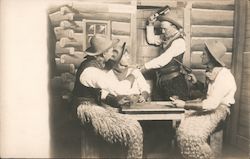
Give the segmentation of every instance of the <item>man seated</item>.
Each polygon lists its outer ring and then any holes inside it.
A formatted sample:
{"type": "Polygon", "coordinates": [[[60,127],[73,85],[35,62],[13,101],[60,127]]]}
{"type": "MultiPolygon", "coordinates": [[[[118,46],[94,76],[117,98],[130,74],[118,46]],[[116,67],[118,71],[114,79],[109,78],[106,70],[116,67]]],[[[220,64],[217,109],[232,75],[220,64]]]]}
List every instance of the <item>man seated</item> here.
{"type": "Polygon", "coordinates": [[[103,35],[96,35],[91,38],[90,42],[91,46],[84,52],[87,54],[87,59],[83,61],[77,71],[75,85],[72,94],[73,94],[72,101],[72,109],[73,115],[77,116],[76,119],[80,120],[83,127],[84,133],[86,133],[86,140],[82,140],[82,144],[87,147],[83,152],[81,157],[86,158],[99,158],[104,156],[97,156],[99,155],[96,151],[97,148],[94,142],[96,137],[91,138],[90,136],[94,134],[102,137],[103,140],[109,143],[119,143],[127,148],[127,158],[142,158],[143,146],[143,133],[140,124],[135,120],[126,115],[110,111],[102,107],[100,99],[101,90],[107,91],[118,99],[116,103],[121,104],[125,103],[130,100],[122,95],[130,94],[130,88],[135,78],[134,71],[122,81],[114,80],[113,82],[105,69],[107,61],[113,58],[114,53],[112,48],[120,41],[117,39],[112,40],[103,35]],[[124,102],[121,103],[122,99],[124,102]]]}
{"type": "MultiPolygon", "coordinates": [[[[206,42],[202,57],[202,64],[207,65],[206,75],[208,86],[207,94],[205,100],[195,101],[185,101],[177,99],[171,98],[174,104],[178,107],[184,108],[191,111],[187,111],[187,115],[185,117],[181,122],[179,127],[177,131],[177,141],[180,147],[181,152],[184,158],[211,158],[213,154],[210,147],[207,143],[207,139],[209,135],[213,132],[219,123],[224,120],[230,112],[230,106],[235,103],[234,95],[236,91],[236,85],[234,77],[230,71],[230,70],[226,68],[224,62],[223,64],[222,58],[226,52],[226,48],[221,42],[217,41],[211,42],[206,42]]],[[[200,84],[196,79],[194,79],[195,83],[200,84]]]]}
{"type": "MultiPolygon", "coordinates": [[[[116,55],[115,59],[111,62],[112,68],[108,73],[112,79],[110,80],[115,81],[122,81],[126,79],[132,72],[135,78],[131,86],[130,93],[130,99],[132,99],[132,102],[136,103],[140,103],[145,102],[149,100],[150,91],[150,87],[149,85],[142,74],[139,69],[135,68],[129,66],[131,61],[130,56],[127,49],[125,47],[117,46],[113,50],[116,55]]],[[[108,93],[107,91],[103,90],[102,91],[102,95],[103,99],[108,93]]],[[[114,103],[106,103],[112,105],[110,106],[115,106],[114,103]]]]}

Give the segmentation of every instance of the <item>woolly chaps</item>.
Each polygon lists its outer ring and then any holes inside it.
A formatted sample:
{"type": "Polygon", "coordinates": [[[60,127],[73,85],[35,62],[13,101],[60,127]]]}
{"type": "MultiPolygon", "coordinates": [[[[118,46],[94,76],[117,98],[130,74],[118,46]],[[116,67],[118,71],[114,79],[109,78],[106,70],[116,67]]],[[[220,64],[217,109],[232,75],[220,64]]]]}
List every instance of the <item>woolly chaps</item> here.
{"type": "Polygon", "coordinates": [[[102,107],[89,103],[85,104],[82,104],[78,106],[77,110],[78,118],[81,120],[82,124],[91,124],[96,134],[100,135],[104,140],[110,143],[119,143],[124,146],[127,147],[128,151],[127,154],[127,158],[142,158],[143,150],[143,132],[141,127],[138,121],[130,118],[126,115],[117,113],[111,110],[106,109],[102,107]]]}
{"type": "Polygon", "coordinates": [[[229,109],[228,107],[224,105],[220,105],[216,110],[208,112],[194,112],[187,115],[185,117],[181,122],[179,127],[177,131],[177,141],[178,145],[180,148],[182,156],[186,159],[206,159],[213,158],[213,154],[211,149],[207,142],[208,137],[215,129],[220,122],[226,119],[227,114],[229,113],[229,109]]]}

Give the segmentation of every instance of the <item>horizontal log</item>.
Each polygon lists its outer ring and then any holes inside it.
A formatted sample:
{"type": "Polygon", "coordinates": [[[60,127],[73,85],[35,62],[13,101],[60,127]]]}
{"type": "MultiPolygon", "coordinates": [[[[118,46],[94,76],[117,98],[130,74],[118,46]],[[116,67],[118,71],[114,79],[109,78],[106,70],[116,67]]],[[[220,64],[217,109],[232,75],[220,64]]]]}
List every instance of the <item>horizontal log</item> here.
{"type": "Polygon", "coordinates": [[[70,55],[64,54],[66,55],[62,55],[60,58],[61,63],[64,64],[74,64],[77,69],[83,61],[85,59],[83,58],[82,58],[76,55],[70,55]]]}
{"type": "Polygon", "coordinates": [[[153,58],[159,56],[160,54],[160,47],[150,46],[140,46],[139,48],[139,52],[137,53],[139,57],[149,57],[153,58]]]}
{"type": "Polygon", "coordinates": [[[74,40],[80,44],[83,44],[83,40],[84,36],[83,33],[76,33],[72,30],[73,31],[69,32],[68,36],[69,38],[74,40]]]}
{"type": "Polygon", "coordinates": [[[177,7],[177,1],[173,1],[159,0],[150,1],[146,0],[137,0],[137,6],[150,6],[150,7],[154,6],[155,7],[159,7],[159,8],[164,6],[167,5],[171,7],[177,7]]]}
{"type": "Polygon", "coordinates": [[[206,38],[208,37],[195,37],[191,38],[191,50],[194,51],[201,51],[203,50],[205,45],[204,44],[205,41],[212,41],[217,40],[223,43],[227,49],[227,52],[232,52],[233,38],[224,38],[210,37],[206,38]]]}
{"type": "Polygon", "coordinates": [[[136,13],[136,6],[131,5],[115,4],[104,3],[88,2],[74,2],[72,7],[77,10],[81,12],[94,13],[100,12],[103,13],[107,12],[114,13],[136,13]]]}
{"type": "Polygon", "coordinates": [[[68,13],[63,15],[59,10],[58,12],[57,12],[50,14],[49,15],[50,21],[53,26],[59,26],[61,21],[66,20],[72,21],[74,19],[74,15],[76,14],[72,13],[68,13]]]}
{"type": "Polygon", "coordinates": [[[112,31],[111,29],[112,34],[117,35],[130,35],[130,23],[118,22],[113,22],[111,23],[111,27],[112,31]]]}
{"type": "Polygon", "coordinates": [[[61,47],[75,47],[79,49],[83,48],[82,47],[82,43],[73,39],[65,38],[61,38],[60,41],[60,43],[59,43],[61,47]]]}
{"type": "Polygon", "coordinates": [[[107,20],[121,22],[130,22],[130,18],[131,18],[130,14],[126,13],[86,13],[80,12],[82,13],[78,14],[74,17],[76,21],[77,20],[87,19],[92,20],[107,20]]]}
{"type": "Polygon", "coordinates": [[[233,37],[233,26],[211,26],[205,25],[207,26],[201,25],[192,25],[191,30],[191,36],[194,37],[222,37],[229,38],[233,37]]]}
{"type": "Polygon", "coordinates": [[[131,0],[104,0],[106,1],[100,0],[95,0],[95,2],[101,3],[99,2],[104,3],[109,3],[122,4],[131,4],[131,0]]]}
{"type": "Polygon", "coordinates": [[[67,29],[65,30],[64,28],[60,27],[54,27],[54,32],[57,40],[58,40],[64,37],[68,37],[70,36],[68,35],[73,33],[73,30],[71,29],[67,29]]]}
{"type": "Polygon", "coordinates": [[[72,74],[76,73],[75,72],[75,68],[74,64],[62,64],[60,58],[56,58],[55,60],[56,64],[56,69],[58,73],[63,73],[68,72],[72,74]]]}
{"type": "Polygon", "coordinates": [[[61,91],[64,90],[72,91],[74,87],[74,83],[73,81],[71,82],[64,82],[63,79],[59,76],[54,77],[51,81],[51,85],[52,89],[61,90],[61,91]]]}
{"type": "Polygon", "coordinates": [[[65,20],[60,22],[60,27],[64,28],[65,29],[71,29],[75,31],[73,32],[83,32],[83,27],[82,23],[83,25],[82,21],[67,21],[65,20]]]}
{"type": "MultiPolygon", "coordinates": [[[[166,16],[170,17],[176,20],[176,19],[181,20],[183,20],[183,8],[171,8],[171,12],[169,12],[166,16]]],[[[153,9],[145,9],[141,10],[138,14],[137,12],[137,18],[142,18],[146,19],[148,18],[159,10],[159,8],[155,8],[153,9]]]]}
{"type": "Polygon", "coordinates": [[[194,1],[192,4],[192,8],[204,9],[208,9],[223,10],[234,10],[234,0],[229,0],[225,1],[208,1],[204,2],[198,1],[194,1]]]}
{"type": "Polygon", "coordinates": [[[218,10],[214,10],[196,9],[192,9],[191,12],[191,19],[192,25],[211,25],[228,26],[233,26],[234,22],[234,12],[232,11],[218,10]]]}
{"type": "MultiPolygon", "coordinates": [[[[202,52],[192,52],[191,55],[191,68],[200,69],[205,69],[205,65],[202,65],[202,60],[201,58],[202,52]]],[[[226,65],[229,69],[231,67],[232,55],[232,53],[231,52],[227,52],[222,58],[222,60],[226,65]]]]}
{"type": "Polygon", "coordinates": [[[75,50],[75,48],[73,47],[65,47],[65,48],[60,46],[60,42],[58,40],[56,43],[55,53],[57,57],[59,57],[63,54],[73,54],[75,50]]]}

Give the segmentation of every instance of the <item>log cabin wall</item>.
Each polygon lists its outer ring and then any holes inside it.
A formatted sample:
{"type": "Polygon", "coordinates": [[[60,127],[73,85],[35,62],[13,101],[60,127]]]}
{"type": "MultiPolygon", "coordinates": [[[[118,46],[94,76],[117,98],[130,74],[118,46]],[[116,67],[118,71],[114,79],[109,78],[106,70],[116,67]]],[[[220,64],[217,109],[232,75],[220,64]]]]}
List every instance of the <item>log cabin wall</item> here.
{"type": "MultiPolygon", "coordinates": [[[[146,42],[145,33],[145,28],[146,20],[149,16],[157,11],[157,7],[161,7],[167,5],[171,6],[171,11],[169,14],[169,16],[175,19],[179,22],[183,24],[184,30],[186,34],[186,52],[184,58],[184,63],[194,69],[194,73],[203,82],[205,78],[204,73],[204,66],[201,65],[201,55],[204,44],[204,41],[218,40],[224,43],[227,48],[227,54],[223,57],[223,61],[226,63],[228,68],[231,68],[232,56],[233,35],[234,15],[234,0],[228,0],[222,1],[208,0],[204,1],[198,0],[194,1],[190,0],[190,1],[185,0],[169,1],[158,0],[156,1],[138,0],[137,3],[137,44],[137,53],[138,51],[137,60],[138,63],[144,63],[159,55],[159,47],[154,46],[150,45],[146,42]]],[[[155,27],[159,27],[159,24],[156,24],[155,27]]]]}
{"type": "MultiPolygon", "coordinates": [[[[49,18],[51,26],[53,29],[56,40],[55,44],[49,44],[53,49],[53,45],[55,49],[52,53],[54,58],[55,66],[54,76],[51,81],[52,88],[58,93],[61,94],[62,99],[68,100],[72,91],[74,86],[75,76],[76,71],[80,64],[84,59],[86,55],[83,50],[87,49],[87,42],[88,38],[85,38],[88,36],[86,30],[89,29],[86,23],[90,23],[91,24],[96,23],[107,24],[105,32],[112,39],[116,38],[120,39],[119,45],[122,45],[126,41],[127,47],[130,52],[132,57],[134,57],[136,52],[134,48],[136,48],[135,36],[136,32],[135,26],[136,6],[135,1],[131,0],[108,0],[104,2],[97,0],[93,3],[85,1],[80,2],[78,1],[67,3],[62,4],[58,6],[54,5],[49,8],[49,18]]],[[[96,28],[92,30],[98,30],[96,28]]],[[[135,61],[135,58],[131,59],[135,61]]]]}
{"type": "MultiPolygon", "coordinates": [[[[94,1],[97,3],[81,2],[77,1],[55,6],[48,11],[50,24],[55,37],[51,42],[54,43],[49,45],[53,55],[49,57],[54,58],[55,70],[54,76],[51,82],[52,88],[64,99],[68,99],[71,91],[73,89],[75,77],[74,76],[77,68],[82,61],[85,55],[83,51],[84,47],[84,28],[83,24],[85,20],[91,20],[108,21],[110,28],[110,34],[111,38],[117,38],[121,39],[121,44],[126,41],[131,53],[133,63],[144,63],[159,55],[159,47],[150,45],[146,42],[145,31],[146,19],[161,7],[169,4],[171,8],[170,16],[174,18],[178,21],[183,24],[186,35],[186,50],[184,63],[194,69],[194,72],[200,80],[204,80],[204,66],[202,66],[200,57],[204,41],[217,39],[224,43],[227,48],[227,53],[224,58],[224,61],[230,69],[232,66],[232,56],[234,52],[233,46],[234,38],[234,22],[235,0],[225,0],[221,1],[211,0],[157,0],[153,1],[145,0],[139,0],[135,1],[129,0],[106,0],[107,4],[100,1],[94,1]],[[110,10],[108,8],[114,4],[118,4],[123,10],[118,10],[114,8],[110,10]],[[125,11],[130,8],[130,11],[125,11]]],[[[247,15],[246,30],[245,45],[243,57],[243,72],[240,90],[241,93],[239,113],[237,120],[237,140],[236,145],[245,150],[248,150],[249,138],[249,115],[250,117],[249,103],[250,99],[249,94],[249,84],[250,66],[248,62],[250,59],[250,12],[248,11],[247,15]]],[[[248,10],[250,9],[250,1],[247,0],[248,10]]],[[[156,23],[156,28],[160,25],[156,23]]]]}

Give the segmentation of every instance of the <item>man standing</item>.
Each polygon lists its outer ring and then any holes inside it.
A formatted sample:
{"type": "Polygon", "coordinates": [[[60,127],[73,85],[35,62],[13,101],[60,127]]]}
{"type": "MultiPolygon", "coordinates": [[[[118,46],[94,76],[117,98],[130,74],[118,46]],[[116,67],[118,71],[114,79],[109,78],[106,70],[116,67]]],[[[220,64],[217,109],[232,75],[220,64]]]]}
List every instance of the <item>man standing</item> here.
{"type": "Polygon", "coordinates": [[[184,34],[182,30],[182,25],[172,19],[165,16],[159,16],[158,18],[161,23],[161,27],[162,35],[154,35],[154,22],[158,19],[154,15],[149,18],[148,24],[149,23],[146,27],[146,36],[148,44],[153,44],[161,47],[161,55],[144,64],[140,71],[144,72],[151,69],[156,69],[156,85],[159,90],[162,100],[169,100],[169,97],[173,96],[177,96],[181,99],[188,99],[188,87],[185,78],[184,74],[181,73],[181,68],[180,64],[176,60],[183,63],[183,57],[185,50],[185,45],[184,34]]]}
{"type": "Polygon", "coordinates": [[[94,35],[90,41],[91,47],[86,50],[87,58],[80,66],[77,71],[76,76],[75,86],[73,90],[73,113],[77,114],[79,118],[84,126],[87,138],[81,142],[85,142],[86,149],[82,152],[83,158],[95,158],[106,157],[98,155],[98,144],[95,146],[96,136],[91,138],[94,133],[99,135],[106,141],[110,143],[119,143],[128,148],[127,156],[130,158],[142,158],[143,135],[141,126],[136,120],[132,119],[125,115],[116,113],[101,107],[101,90],[105,90],[117,97],[111,100],[117,100],[116,104],[123,104],[129,102],[129,99],[121,95],[130,94],[129,90],[134,80],[133,72],[122,81],[112,80],[104,68],[107,61],[113,58],[113,48],[120,40],[112,40],[102,35],[94,35]]]}
{"type": "Polygon", "coordinates": [[[229,69],[225,68],[225,65],[221,59],[226,52],[226,48],[221,42],[217,41],[211,42],[206,42],[202,57],[202,64],[206,65],[207,67],[206,77],[208,82],[208,87],[206,99],[198,101],[185,101],[177,99],[171,98],[174,104],[178,107],[184,108],[192,111],[188,113],[181,122],[179,127],[177,131],[177,141],[180,147],[182,154],[184,158],[205,158],[207,159],[213,157],[213,154],[210,147],[207,143],[207,139],[210,134],[214,131],[218,124],[220,122],[226,119],[226,117],[230,112],[230,105],[235,103],[234,96],[236,89],[236,85],[235,80],[229,69]]]}

